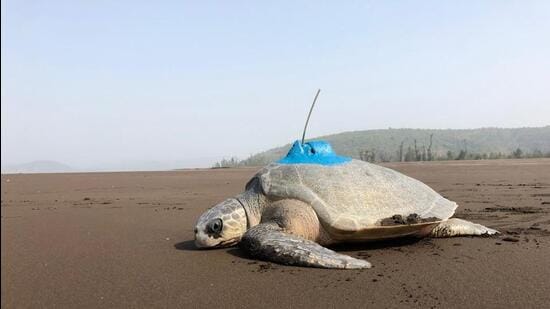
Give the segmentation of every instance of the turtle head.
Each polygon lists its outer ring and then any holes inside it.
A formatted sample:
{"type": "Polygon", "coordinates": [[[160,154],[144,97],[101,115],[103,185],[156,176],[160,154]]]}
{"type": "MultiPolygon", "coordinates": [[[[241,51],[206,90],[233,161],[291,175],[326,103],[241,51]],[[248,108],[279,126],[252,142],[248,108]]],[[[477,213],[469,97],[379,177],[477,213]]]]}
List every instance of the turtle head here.
{"type": "Polygon", "coordinates": [[[230,198],[209,209],[199,217],[195,227],[195,245],[199,248],[208,248],[227,247],[238,243],[247,229],[247,218],[244,207],[236,198],[230,198]]]}

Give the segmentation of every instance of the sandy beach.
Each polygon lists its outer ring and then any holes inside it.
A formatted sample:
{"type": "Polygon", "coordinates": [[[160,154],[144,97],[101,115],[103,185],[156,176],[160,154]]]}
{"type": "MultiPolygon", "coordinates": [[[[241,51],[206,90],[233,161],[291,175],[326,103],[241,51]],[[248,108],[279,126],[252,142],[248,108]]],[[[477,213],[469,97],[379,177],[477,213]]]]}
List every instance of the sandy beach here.
{"type": "Polygon", "coordinates": [[[385,165],[424,182],[446,197],[459,203],[456,216],[500,230],[502,234],[496,237],[405,240],[335,247],[338,251],[369,260],[375,267],[365,270],[330,270],[284,266],[250,259],[237,248],[213,250],[196,250],[193,244],[194,221],[205,209],[226,198],[240,192],[257,168],[154,172],[39,174],[2,175],[1,212],[1,284],[1,308],[95,308],[99,307],[158,308],[258,308],[262,307],[381,308],[415,307],[424,308],[542,308],[550,305],[550,159],[535,160],[456,161],[419,163],[395,163],[385,165]]]}

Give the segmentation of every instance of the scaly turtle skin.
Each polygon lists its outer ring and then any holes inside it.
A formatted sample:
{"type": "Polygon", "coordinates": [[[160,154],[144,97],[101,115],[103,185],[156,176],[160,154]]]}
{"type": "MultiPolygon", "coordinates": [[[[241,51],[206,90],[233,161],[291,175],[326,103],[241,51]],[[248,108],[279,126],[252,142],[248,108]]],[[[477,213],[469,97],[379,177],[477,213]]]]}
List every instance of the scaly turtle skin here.
{"type": "Polygon", "coordinates": [[[367,241],[408,236],[418,236],[447,237],[463,235],[494,234],[498,231],[473,223],[452,217],[458,204],[446,199],[423,183],[393,170],[365,162],[337,156],[326,142],[311,142],[303,145],[297,142],[285,158],[262,169],[248,182],[244,192],[211,208],[200,217],[195,228],[195,242],[198,247],[223,247],[239,243],[240,247],[256,258],[291,265],[350,269],[371,267],[369,262],[337,253],[322,246],[338,243],[367,241]]]}

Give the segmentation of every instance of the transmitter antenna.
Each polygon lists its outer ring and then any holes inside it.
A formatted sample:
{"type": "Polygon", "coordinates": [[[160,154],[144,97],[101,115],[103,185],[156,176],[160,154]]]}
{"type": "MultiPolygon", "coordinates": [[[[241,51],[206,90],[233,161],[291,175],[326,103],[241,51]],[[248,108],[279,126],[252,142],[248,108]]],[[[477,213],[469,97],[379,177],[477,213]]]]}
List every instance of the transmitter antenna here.
{"type": "Polygon", "coordinates": [[[304,144],[306,132],[309,121],[311,114],[316,102],[318,97],[321,90],[322,89],[318,89],[313,101],[313,102],[310,108],[306,121],[303,132],[301,143],[304,144]]]}

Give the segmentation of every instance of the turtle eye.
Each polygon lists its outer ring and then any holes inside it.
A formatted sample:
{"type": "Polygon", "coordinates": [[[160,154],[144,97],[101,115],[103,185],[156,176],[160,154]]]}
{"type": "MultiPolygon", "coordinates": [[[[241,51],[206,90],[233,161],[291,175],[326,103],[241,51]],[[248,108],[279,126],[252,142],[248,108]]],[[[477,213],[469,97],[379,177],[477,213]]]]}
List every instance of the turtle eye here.
{"type": "Polygon", "coordinates": [[[215,219],[209,222],[207,226],[207,230],[209,234],[219,234],[221,231],[223,226],[223,222],[222,220],[218,218],[219,219],[215,219]]]}

